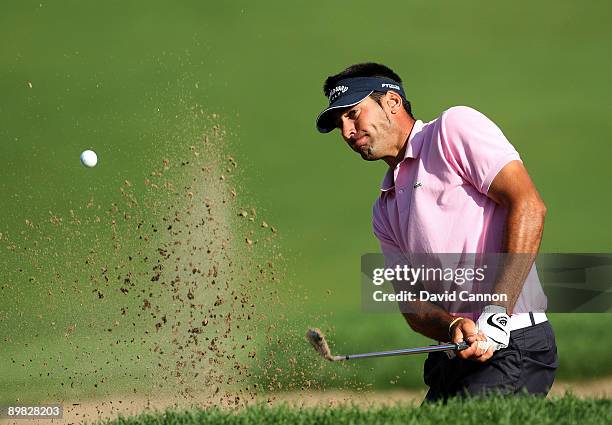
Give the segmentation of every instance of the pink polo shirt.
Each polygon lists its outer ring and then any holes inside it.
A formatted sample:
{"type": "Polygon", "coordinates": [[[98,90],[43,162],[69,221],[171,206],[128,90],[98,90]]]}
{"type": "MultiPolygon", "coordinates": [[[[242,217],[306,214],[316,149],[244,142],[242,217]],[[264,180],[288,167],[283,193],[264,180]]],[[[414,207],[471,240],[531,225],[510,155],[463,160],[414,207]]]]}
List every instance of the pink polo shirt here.
{"type": "MultiPolygon", "coordinates": [[[[487,196],[490,185],[500,170],[511,161],[520,160],[520,156],[498,127],[482,113],[465,106],[456,106],[447,110],[439,117],[427,123],[416,121],[409,137],[404,159],[393,169],[389,169],[384,178],[380,194],[373,207],[373,230],[380,242],[382,252],[388,258],[399,252],[407,254],[414,253],[495,253],[501,251],[505,225],[506,210],[487,196]]],[[[546,301],[534,267],[525,284],[514,311],[519,311],[529,296],[529,310],[533,310],[534,301],[540,311],[545,311],[546,301]]]]}

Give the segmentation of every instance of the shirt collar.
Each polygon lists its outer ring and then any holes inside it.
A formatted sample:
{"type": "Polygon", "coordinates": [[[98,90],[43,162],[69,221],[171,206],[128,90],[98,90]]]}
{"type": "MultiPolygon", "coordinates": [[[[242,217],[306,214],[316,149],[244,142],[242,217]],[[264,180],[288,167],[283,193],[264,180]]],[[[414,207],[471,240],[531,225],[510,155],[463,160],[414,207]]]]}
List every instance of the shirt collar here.
{"type": "Polygon", "coordinates": [[[424,126],[422,120],[416,120],[413,125],[413,127],[407,141],[407,146],[403,160],[398,163],[394,169],[390,168],[387,171],[382,182],[380,190],[383,192],[387,192],[395,187],[395,181],[401,165],[407,157],[414,159],[419,156],[423,139],[422,137],[416,137],[422,130],[424,126]]]}

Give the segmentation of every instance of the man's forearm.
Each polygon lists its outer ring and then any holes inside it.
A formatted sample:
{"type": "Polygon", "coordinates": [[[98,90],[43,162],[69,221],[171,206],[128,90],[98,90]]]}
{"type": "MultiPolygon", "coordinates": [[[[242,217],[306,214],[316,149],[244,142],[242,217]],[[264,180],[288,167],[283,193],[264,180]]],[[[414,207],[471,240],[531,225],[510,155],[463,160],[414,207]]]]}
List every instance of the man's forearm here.
{"type": "MultiPolygon", "coordinates": [[[[440,341],[449,341],[448,328],[454,317],[439,306],[433,303],[426,301],[399,302],[398,304],[405,320],[413,330],[427,337],[440,341]]],[[[402,285],[395,281],[392,281],[394,292],[399,293],[405,289],[402,285]]],[[[418,288],[411,287],[411,291],[416,292],[418,288]]]]}
{"type": "Polygon", "coordinates": [[[404,318],[413,330],[425,336],[438,341],[449,341],[448,328],[454,317],[440,307],[432,303],[424,301],[411,302],[411,312],[406,312],[402,313],[404,318]]]}

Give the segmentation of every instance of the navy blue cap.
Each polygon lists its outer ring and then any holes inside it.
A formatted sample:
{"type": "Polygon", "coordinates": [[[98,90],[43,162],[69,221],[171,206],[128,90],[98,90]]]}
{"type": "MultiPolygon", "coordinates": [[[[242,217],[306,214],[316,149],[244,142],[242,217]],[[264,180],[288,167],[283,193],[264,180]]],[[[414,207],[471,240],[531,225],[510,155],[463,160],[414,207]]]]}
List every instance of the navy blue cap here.
{"type": "Polygon", "coordinates": [[[403,88],[395,81],[391,79],[383,77],[355,77],[341,80],[330,90],[329,97],[329,106],[319,114],[316,121],[316,125],[319,132],[324,133],[330,132],[336,127],[336,123],[332,121],[332,111],[337,109],[349,107],[358,104],[372,93],[376,91],[385,93],[390,90],[397,92],[406,102],[406,97],[403,88]]]}

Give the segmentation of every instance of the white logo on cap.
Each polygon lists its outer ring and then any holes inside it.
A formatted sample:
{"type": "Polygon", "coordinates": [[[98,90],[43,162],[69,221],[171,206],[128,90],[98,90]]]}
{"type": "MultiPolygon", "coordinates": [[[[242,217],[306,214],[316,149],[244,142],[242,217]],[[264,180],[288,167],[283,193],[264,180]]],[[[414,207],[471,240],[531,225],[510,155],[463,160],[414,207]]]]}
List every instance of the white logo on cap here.
{"type": "Polygon", "coordinates": [[[332,101],[336,98],[341,94],[346,92],[349,88],[349,87],[343,85],[335,87],[331,90],[329,96],[329,100],[332,101]]]}
{"type": "Polygon", "coordinates": [[[400,90],[400,87],[397,85],[386,83],[382,83],[381,87],[382,86],[384,88],[389,88],[397,90],[400,90]]]}

